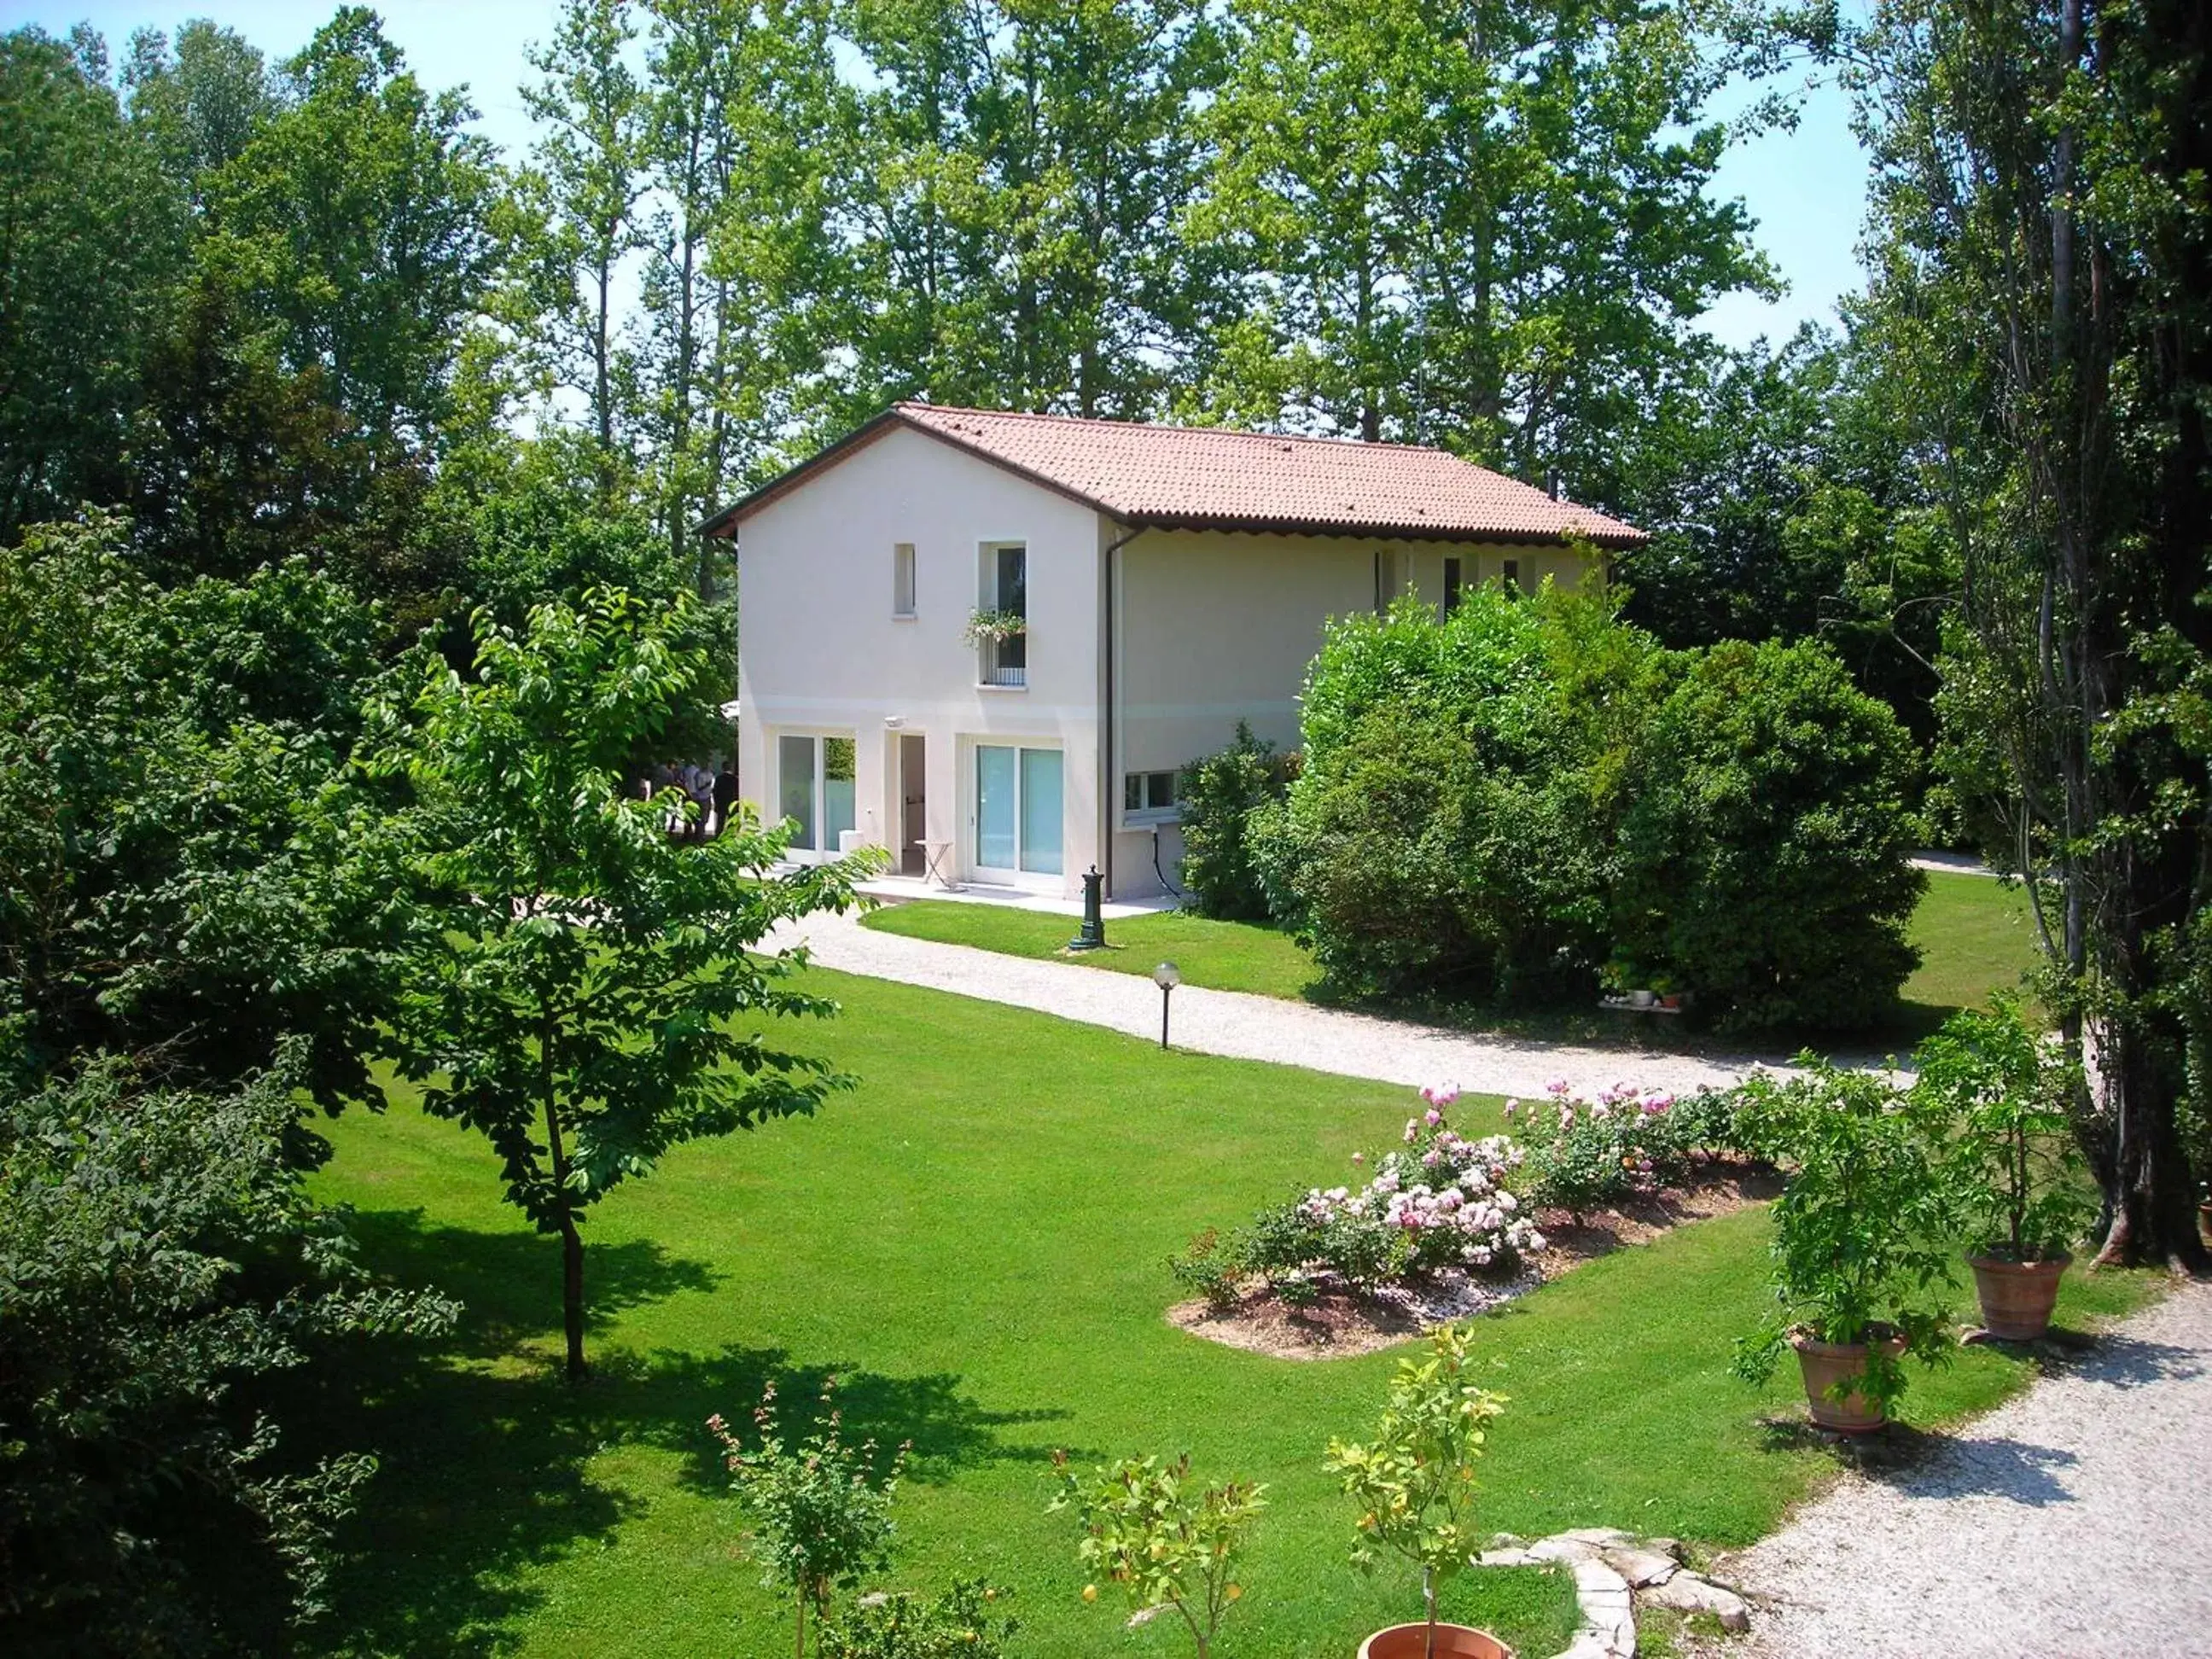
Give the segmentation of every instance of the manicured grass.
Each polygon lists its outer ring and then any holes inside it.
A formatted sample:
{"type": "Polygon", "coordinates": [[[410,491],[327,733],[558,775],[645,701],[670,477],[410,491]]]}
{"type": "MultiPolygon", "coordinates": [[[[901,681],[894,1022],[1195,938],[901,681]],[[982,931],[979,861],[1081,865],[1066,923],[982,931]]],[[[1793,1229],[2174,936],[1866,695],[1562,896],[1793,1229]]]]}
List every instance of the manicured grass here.
{"type": "Polygon", "coordinates": [[[1943,1011],[1981,1004],[1994,989],[2021,989],[2021,977],[2034,967],[2040,954],[2027,892],[1989,877],[1945,872],[1929,872],[1927,891],[1914,916],[1909,937],[1923,953],[1923,963],[1902,989],[1906,1003],[1943,1011]]]}
{"type": "MultiPolygon", "coordinates": [[[[715,1410],[741,1419],[769,1376],[794,1407],[837,1371],[853,1436],[915,1443],[892,1583],[921,1588],[969,1571],[1014,1585],[1030,1656],[1187,1653],[1166,1620],[1126,1636],[1109,1605],[1084,1606],[1068,1520],[1046,1515],[1053,1447],[1086,1459],[1188,1449],[1200,1472],[1266,1480],[1270,1497],[1222,1659],[1343,1659],[1365,1631],[1412,1613],[1419,1601],[1409,1571],[1364,1579],[1345,1563],[1352,1517],[1319,1465],[1326,1440],[1370,1426],[1395,1356],[1300,1364],[1223,1349],[1167,1326],[1165,1256],[1197,1228],[1232,1222],[1295,1183],[1326,1178],[1396,1133],[1408,1103],[1401,1089],[1157,1048],[1103,1030],[926,991],[814,971],[846,1012],[800,1035],[861,1080],[818,1116],[685,1149],[593,1211],[586,1247],[596,1377],[577,1390],[557,1379],[558,1252],[501,1203],[495,1163],[480,1139],[406,1109],[338,1120],[319,1190],[355,1205],[371,1263],[465,1299],[464,1328],[433,1356],[362,1376],[367,1401],[329,1401],[335,1425],[383,1454],[324,1640],[344,1652],[769,1656],[789,1650],[787,1613],[761,1588],[701,1421],[715,1410]]],[[[1793,1378],[1754,1391],[1726,1374],[1731,1340],[1760,1314],[1766,1218],[1751,1210],[1593,1263],[1480,1324],[1483,1377],[1513,1398],[1484,1467],[1487,1525],[1522,1533],[1607,1523],[1723,1545],[1755,1538],[1832,1466],[1828,1455],[1761,1425],[1763,1414],[1797,1412],[1793,1378]]],[[[1567,1586],[1540,1574],[1464,1576],[1452,1602],[1532,1656],[1557,1650],[1571,1619],[1567,1586]]],[[[2018,1358],[1980,1349],[1915,1386],[1904,1415],[1922,1425],[1990,1404],[2028,1374],[2018,1358]]],[[[2133,1280],[2073,1274],[2061,1316],[2074,1324],[2141,1294],[2133,1280]]],[[[1467,1103],[1469,1127],[1495,1122],[1496,1103],[1467,1103]]]]}
{"type": "Polygon", "coordinates": [[[1218,921],[1175,911],[1115,920],[1107,924],[1108,949],[1066,955],[1065,948],[1077,925],[1072,918],[981,903],[931,900],[887,905],[864,916],[863,926],[885,932],[1035,958],[1060,957],[1111,971],[1148,975],[1161,960],[1174,960],[1188,983],[1295,1000],[1305,994],[1319,976],[1311,958],[1288,934],[1272,927],[1246,923],[1218,921]]]}
{"type": "MultiPolygon", "coordinates": [[[[1188,983],[1285,998],[1311,998],[1319,976],[1310,956],[1285,933],[1262,925],[1213,921],[1172,912],[1109,922],[1109,950],[1069,955],[1064,950],[1074,924],[1067,918],[977,903],[924,901],[885,907],[866,916],[862,925],[885,932],[1032,957],[1055,957],[1114,971],[1147,975],[1164,958],[1175,960],[1188,983]]],[[[1922,965],[1903,988],[1904,1007],[1895,1032],[1877,1034],[1908,1043],[1941,1023],[1954,1008],[1981,1003],[1993,989],[2016,988],[2037,955],[2026,895],[1986,877],[1935,871],[1911,927],[1911,940],[1924,953],[1922,965]]],[[[1637,1030],[1632,1036],[1664,1040],[1674,1033],[1637,1030]]],[[[1565,1038],[1589,1034],[1565,1029],[1547,1034],[1565,1038]]],[[[1618,1023],[1595,1028],[1618,1036],[1618,1023]]]]}

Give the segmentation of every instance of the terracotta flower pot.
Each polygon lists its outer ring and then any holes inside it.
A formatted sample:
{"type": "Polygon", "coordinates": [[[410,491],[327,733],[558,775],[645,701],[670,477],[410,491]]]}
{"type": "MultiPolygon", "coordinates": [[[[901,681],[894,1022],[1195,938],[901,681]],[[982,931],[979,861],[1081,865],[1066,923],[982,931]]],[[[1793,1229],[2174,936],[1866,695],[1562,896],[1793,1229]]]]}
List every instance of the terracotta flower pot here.
{"type": "MultiPolygon", "coordinates": [[[[1863,1376],[1869,1349],[1867,1344],[1831,1344],[1802,1333],[1793,1333],[1790,1341],[1797,1352],[1812,1419],[1819,1426],[1843,1433],[1865,1433],[1882,1427],[1887,1420],[1881,1407],[1854,1389],[1838,1402],[1828,1392],[1836,1384],[1863,1376]]],[[[1906,1342],[1902,1335],[1893,1335],[1881,1344],[1884,1351],[1894,1358],[1904,1352],[1906,1342]]]]}
{"type": "MultiPolygon", "coordinates": [[[[1512,1650],[1487,1632],[1459,1625],[1439,1622],[1436,1626],[1436,1659],[1513,1659],[1512,1650]]],[[[1424,1621],[1392,1626],[1375,1632],[1364,1642],[1358,1650],[1358,1659],[1425,1659],[1429,1626],[1424,1621]]]]}
{"type": "Polygon", "coordinates": [[[2072,1258],[2063,1253],[2046,1260],[2020,1263],[1990,1255],[1968,1257],[1975,1279],[1984,1327],[1990,1335],[2004,1340],[2033,1340],[2041,1338],[2048,1330],[2063,1272],[2072,1258]]]}

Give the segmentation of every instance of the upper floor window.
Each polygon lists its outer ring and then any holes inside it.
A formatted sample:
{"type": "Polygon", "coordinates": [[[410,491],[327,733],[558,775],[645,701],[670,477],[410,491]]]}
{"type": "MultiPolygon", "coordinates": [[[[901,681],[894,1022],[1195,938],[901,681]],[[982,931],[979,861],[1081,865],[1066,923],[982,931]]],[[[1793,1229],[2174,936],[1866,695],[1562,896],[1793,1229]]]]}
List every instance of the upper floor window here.
{"type": "Polygon", "coordinates": [[[901,618],[912,617],[916,612],[915,549],[913,544],[899,543],[895,545],[893,551],[893,617],[901,618]]]}
{"type": "Polygon", "coordinates": [[[1018,686],[1026,684],[1027,649],[1026,550],[1024,544],[988,544],[981,550],[979,575],[979,614],[990,617],[994,625],[980,631],[981,682],[988,685],[1018,686]]]}

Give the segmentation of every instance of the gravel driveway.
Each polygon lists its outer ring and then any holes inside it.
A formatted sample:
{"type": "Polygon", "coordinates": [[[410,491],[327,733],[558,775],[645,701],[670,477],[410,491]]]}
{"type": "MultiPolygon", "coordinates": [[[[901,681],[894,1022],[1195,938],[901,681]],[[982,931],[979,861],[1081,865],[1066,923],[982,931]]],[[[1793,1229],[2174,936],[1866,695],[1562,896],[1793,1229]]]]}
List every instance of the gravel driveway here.
{"type": "MultiPolygon", "coordinates": [[[[1620,1080],[1682,1092],[1704,1085],[1729,1087],[1759,1063],[1759,1056],[1641,1053],[1492,1036],[1475,1036],[1268,997],[1185,986],[1173,993],[1171,1041],[1180,1048],[1415,1085],[1449,1079],[1472,1091],[1534,1096],[1553,1078],[1564,1078],[1584,1095],[1620,1080]]],[[[1157,1040],[1160,1029],[1160,994],[1146,977],[1066,963],[1022,957],[866,929],[853,917],[822,915],[781,928],[766,944],[778,949],[805,939],[822,965],[1026,1008],[1157,1040]]]]}
{"type": "Polygon", "coordinates": [[[1886,1478],[1851,1477],[1780,1532],[1715,1568],[1754,1601],[1753,1632],[1741,1659],[2212,1659],[2212,1285],[2191,1285],[2106,1337],[2075,1366],[1966,1427],[1910,1472],[1886,1478]]]}

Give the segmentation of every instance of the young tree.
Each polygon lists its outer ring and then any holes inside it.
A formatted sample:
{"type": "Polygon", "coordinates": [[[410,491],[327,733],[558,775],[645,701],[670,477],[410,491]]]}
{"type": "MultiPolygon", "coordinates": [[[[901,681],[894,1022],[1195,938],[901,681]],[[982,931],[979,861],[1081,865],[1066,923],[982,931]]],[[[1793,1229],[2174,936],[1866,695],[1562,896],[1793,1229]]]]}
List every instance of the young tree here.
{"type": "Polygon", "coordinates": [[[851,904],[860,859],[776,872],[787,837],[748,817],[703,846],[682,843],[666,833],[669,799],[645,799],[625,784],[709,681],[708,653],[684,646],[690,601],[650,605],[618,589],[594,588],[575,604],[547,601],[517,630],[479,617],[472,678],[429,659],[414,687],[379,702],[371,772],[406,789],[378,852],[412,909],[388,1052],[432,1112],[477,1129],[498,1153],[508,1200],[562,1243],[568,1376],[585,1375],[583,1218],[588,1207],[680,1142],[812,1110],[848,1082],[817,1057],[775,1048],[758,1025],[770,1017],[830,1016],[836,1005],[791,982],[805,951],[763,948],[777,922],[851,904]]]}

